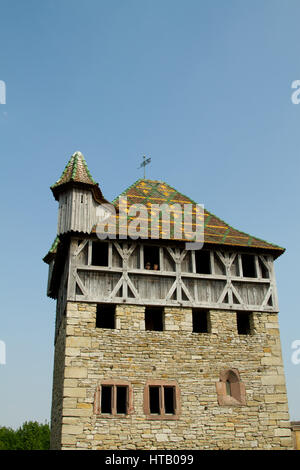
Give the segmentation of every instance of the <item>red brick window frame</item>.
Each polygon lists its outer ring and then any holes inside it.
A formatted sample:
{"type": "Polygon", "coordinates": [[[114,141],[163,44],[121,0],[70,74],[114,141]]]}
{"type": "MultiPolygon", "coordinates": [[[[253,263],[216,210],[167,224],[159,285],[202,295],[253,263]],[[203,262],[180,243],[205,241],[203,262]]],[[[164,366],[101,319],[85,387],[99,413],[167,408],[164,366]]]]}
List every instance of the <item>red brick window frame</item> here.
{"type": "Polygon", "coordinates": [[[97,387],[94,396],[94,414],[107,418],[112,417],[120,417],[132,414],[133,412],[133,393],[131,384],[127,381],[117,380],[113,379],[103,381],[97,387]]]}
{"type": "Polygon", "coordinates": [[[218,403],[221,406],[237,406],[246,405],[246,393],[244,384],[241,381],[239,371],[236,369],[230,369],[221,371],[220,376],[220,380],[216,383],[216,387],[218,403]]]}
{"type": "Polygon", "coordinates": [[[159,420],[174,420],[178,419],[181,411],[180,400],[180,391],[176,381],[154,380],[148,380],[145,386],[144,393],[144,412],[148,419],[159,420]]]}

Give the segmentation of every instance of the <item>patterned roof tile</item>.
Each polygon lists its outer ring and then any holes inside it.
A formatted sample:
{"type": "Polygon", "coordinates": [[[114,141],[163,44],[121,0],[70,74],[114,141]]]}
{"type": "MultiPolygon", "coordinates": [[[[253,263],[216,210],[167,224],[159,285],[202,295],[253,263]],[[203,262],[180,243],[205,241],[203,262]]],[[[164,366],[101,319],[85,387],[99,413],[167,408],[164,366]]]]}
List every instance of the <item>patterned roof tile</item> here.
{"type": "Polygon", "coordinates": [[[100,204],[104,202],[109,203],[104,198],[98,184],[93,178],[88,168],[84,157],[81,152],[77,151],[72,155],[67,164],[61,176],[51,187],[51,189],[56,199],[57,199],[60,192],[67,186],[73,184],[73,185],[89,187],[92,191],[95,200],[100,204]]]}
{"type": "MultiPolygon", "coordinates": [[[[192,204],[195,208],[197,203],[188,197],[184,195],[166,183],[162,181],[139,179],[121,194],[118,198],[114,199],[113,203],[117,209],[119,205],[119,197],[126,198],[129,207],[134,204],[144,204],[148,209],[148,217],[149,225],[151,216],[149,207],[153,204],[179,204],[183,207],[186,204],[192,204]]],[[[276,250],[280,254],[286,250],[281,247],[240,231],[234,228],[210,212],[204,209],[204,243],[213,244],[235,246],[251,248],[260,248],[270,250],[276,250]]],[[[134,218],[129,216],[128,223],[134,218]]],[[[195,223],[193,223],[192,229],[195,230],[195,223]]],[[[189,241],[191,240],[182,238],[183,241],[189,241]]],[[[161,224],[160,223],[159,230],[161,234],[161,224]]],[[[173,231],[171,228],[171,235],[173,231]]]]}
{"type": "Polygon", "coordinates": [[[67,183],[72,181],[91,185],[95,185],[97,184],[92,177],[90,173],[83,155],[81,152],[77,151],[72,155],[65,168],[61,176],[57,182],[51,186],[51,189],[67,183]]]}

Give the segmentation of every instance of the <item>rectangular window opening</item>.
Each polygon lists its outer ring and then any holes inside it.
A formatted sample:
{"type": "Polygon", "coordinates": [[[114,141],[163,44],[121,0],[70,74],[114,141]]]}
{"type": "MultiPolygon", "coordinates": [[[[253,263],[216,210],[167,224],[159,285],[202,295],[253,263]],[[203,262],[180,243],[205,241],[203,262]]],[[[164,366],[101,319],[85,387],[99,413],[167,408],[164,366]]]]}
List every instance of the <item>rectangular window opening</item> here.
{"type": "Polygon", "coordinates": [[[243,277],[256,277],[255,259],[254,255],[244,254],[242,254],[241,257],[242,261],[243,277]]]}
{"type": "Polygon", "coordinates": [[[145,328],[146,330],[159,331],[163,331],[163,309],[159,308],[154,308],[146,307],[145,312],[145,328]]]}
{"type": "Polygon", "coordinates": [[[164,399],[165,413],[168,414],[175,414],[175,387],[171,386],[164,386],[164,399]]]}
{"type": "Polygon", "coordinates": [[[153,414],[160,414],[160,387],[158,386],[150,386],[149,389],[149,403],[150,413],[153,414]]]}
{"type": "Polygon", "coordinates": [[[101,393],[101,412],[104,413],[112,414],[112,386],[102,386],[101,393]]]}
{"type": "Polygon", "coordinates": [[[109,304],[99,304],[97,305],[96,318],[96,328],[101,328],[114,329],[115,327],[115,305],[109,304]]]}
{"type": "Polygon", "coordinates": [[[211,273],[210,252],[206,250],[195,250],[195,251],[196,273],[203,274],[211,274],[211,273]]]}
{"type": "Polygon", "coordinates": [[[259,259],[259,264],[261,272],[262,279],[263,278],[269,278],[269,271],[266,267],[264,263],[259,259]]]}
{"type": "Polygon", "coordinates": [[[151,270],[158,270],[160,269],[159,256],[159,247],[145,245],[144,248],[144,269],[151,270]]]}
{"type": "Polygon", "coordinates": [[[92,245],[92,261],[91,261],[93,266],[108,266],[108,243],[102,242],[104,243],[98,242],[93,242],[92,245]]]}
{"type": "Polygon", "coordinates": [[[116,389],[117,396],[116,399],[116,410],[117,414],[126,414],[127,412],[127,401],[128,387],[124,386],[117,386],[116,389]]]}
{"type": "Polygon", "coordinates": [[[237,314],[237,326],[238,334],[243,335],[250,335],[252,334],[251,321],[251,313],[239,312],[237,314]]]}
{"type": "Polygon", "coordinates": [[[209,333],[210,331],[210,323],[209,312],[205,310],[198,309],[194,309],[193,308],[192,313],[193,333],[209,333]]]}

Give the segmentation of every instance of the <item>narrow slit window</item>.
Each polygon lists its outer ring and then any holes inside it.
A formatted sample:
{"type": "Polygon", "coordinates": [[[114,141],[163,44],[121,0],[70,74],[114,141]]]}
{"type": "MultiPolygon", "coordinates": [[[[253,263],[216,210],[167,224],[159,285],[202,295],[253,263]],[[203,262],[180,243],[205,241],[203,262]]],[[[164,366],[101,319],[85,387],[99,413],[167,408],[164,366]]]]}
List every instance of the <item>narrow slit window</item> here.
{"type": "Polygon", "coordinates": [[[264,278],[269,278],[269,271],[264,263],[259,258],[259,264],[261,272],[261,277],[264,278]]]}
{"type": "Polygon", "coordinates": [[[163,331],[163,309],[159,308],[152,308],[146,307],[145,312],[145,328],[146,330],[159,331],[163,331]]]}
{"type": "Polygon", "coordinates": [[[218,403],[221,406],[235,406],[246,405],[246,394],[245,385],[241,381],[239,373],[237,369],[230,369],[221,371],[220,376],[220,380],[216,383],[216,387],[218,403]]]}
{"type": "Polygon", "coordinates": [[[116,395],[117,393],[116,400],[116,413],[119,414],[126,414],[127,412],[127,387],[125,386],[117,386],[116,389],[116,395]]]}
{"type": "Polygon", "coordinates": [[[168,414],[175,414],[175,387],[171,386],[165,386],[163,387],[164,393],[164,397],[165,413],[168,414]]]}
{"type": "Polygon", "coordinates": [[[102,386],[101,399],[101,412],[104,413],[112,414],[112,391],[113,387],[111,386],[102,386]]]}
{"type": "Polygon", "coordinates": [[[108,243],[94,242],[92,244],[92,261],[91,261],[93,266],[100,266],[107,267],[108,265],[108,243]]]}
{"type": "Polygon", "coordinates": [[[158,386],[150,386],[149,389],[149,403],[150,413],[153,414],[160,414],[160,387],[158,386]]]}
{"type": "Polygon", "coordinates": [[[243,277],[256,277],[255,259],[254,255],[244,254],[242,254],[241,257],[242,261],[243,277]]]}
{"type": "Polygon", "coordinates": [[[196,273],[203,274],[211,274],[210,252],[205,250],[196,250],[195,252],[196,272],[196,273]]]}
{"type": "Polygon", "coordinates": [[[144,269],[151,270],[158,270],[160,269],[159,256],[159,247],[145,245],[144,248],[144,269]]]}
{"type": "Polygon", "coordinates": [[[205,310],[198,309],[194,309],[193,308],[192,313],[193,333],[209,333],[210,331],[210,323],[209,312],[205,310]]]}
{"type": "Polygon", "coordinates": [[[114,329],[115,327],[115,305],[107,304],[99,304],[97,305],[96,318],[96,328],[114,329]]]}
{"type": "Polygon", "coordinates": [[[251,321],[251,314],[244,312],[238,312],[237,315],[237,326],[238,334],[243,335],[250,335],[252,334],[251,321]]]}

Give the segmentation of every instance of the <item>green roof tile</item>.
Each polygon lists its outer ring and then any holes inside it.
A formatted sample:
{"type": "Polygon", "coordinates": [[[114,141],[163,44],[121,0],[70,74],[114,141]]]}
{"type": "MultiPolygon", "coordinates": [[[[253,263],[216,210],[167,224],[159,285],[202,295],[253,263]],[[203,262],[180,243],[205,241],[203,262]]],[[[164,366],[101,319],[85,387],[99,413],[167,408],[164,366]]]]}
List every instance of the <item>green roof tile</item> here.
{"type": "Polygon", "coordinates": [[[59,186],[67,183],[73,181],[73,182],[82,183],[90,185],[95,185],[97,184],[92,177],[90,172],[88,169],[86,162],[82,153],[78,151],[72,155],[65,168],[59,180],[54,183],[51,187],[51,189],[57,188],[59,186]]]}

